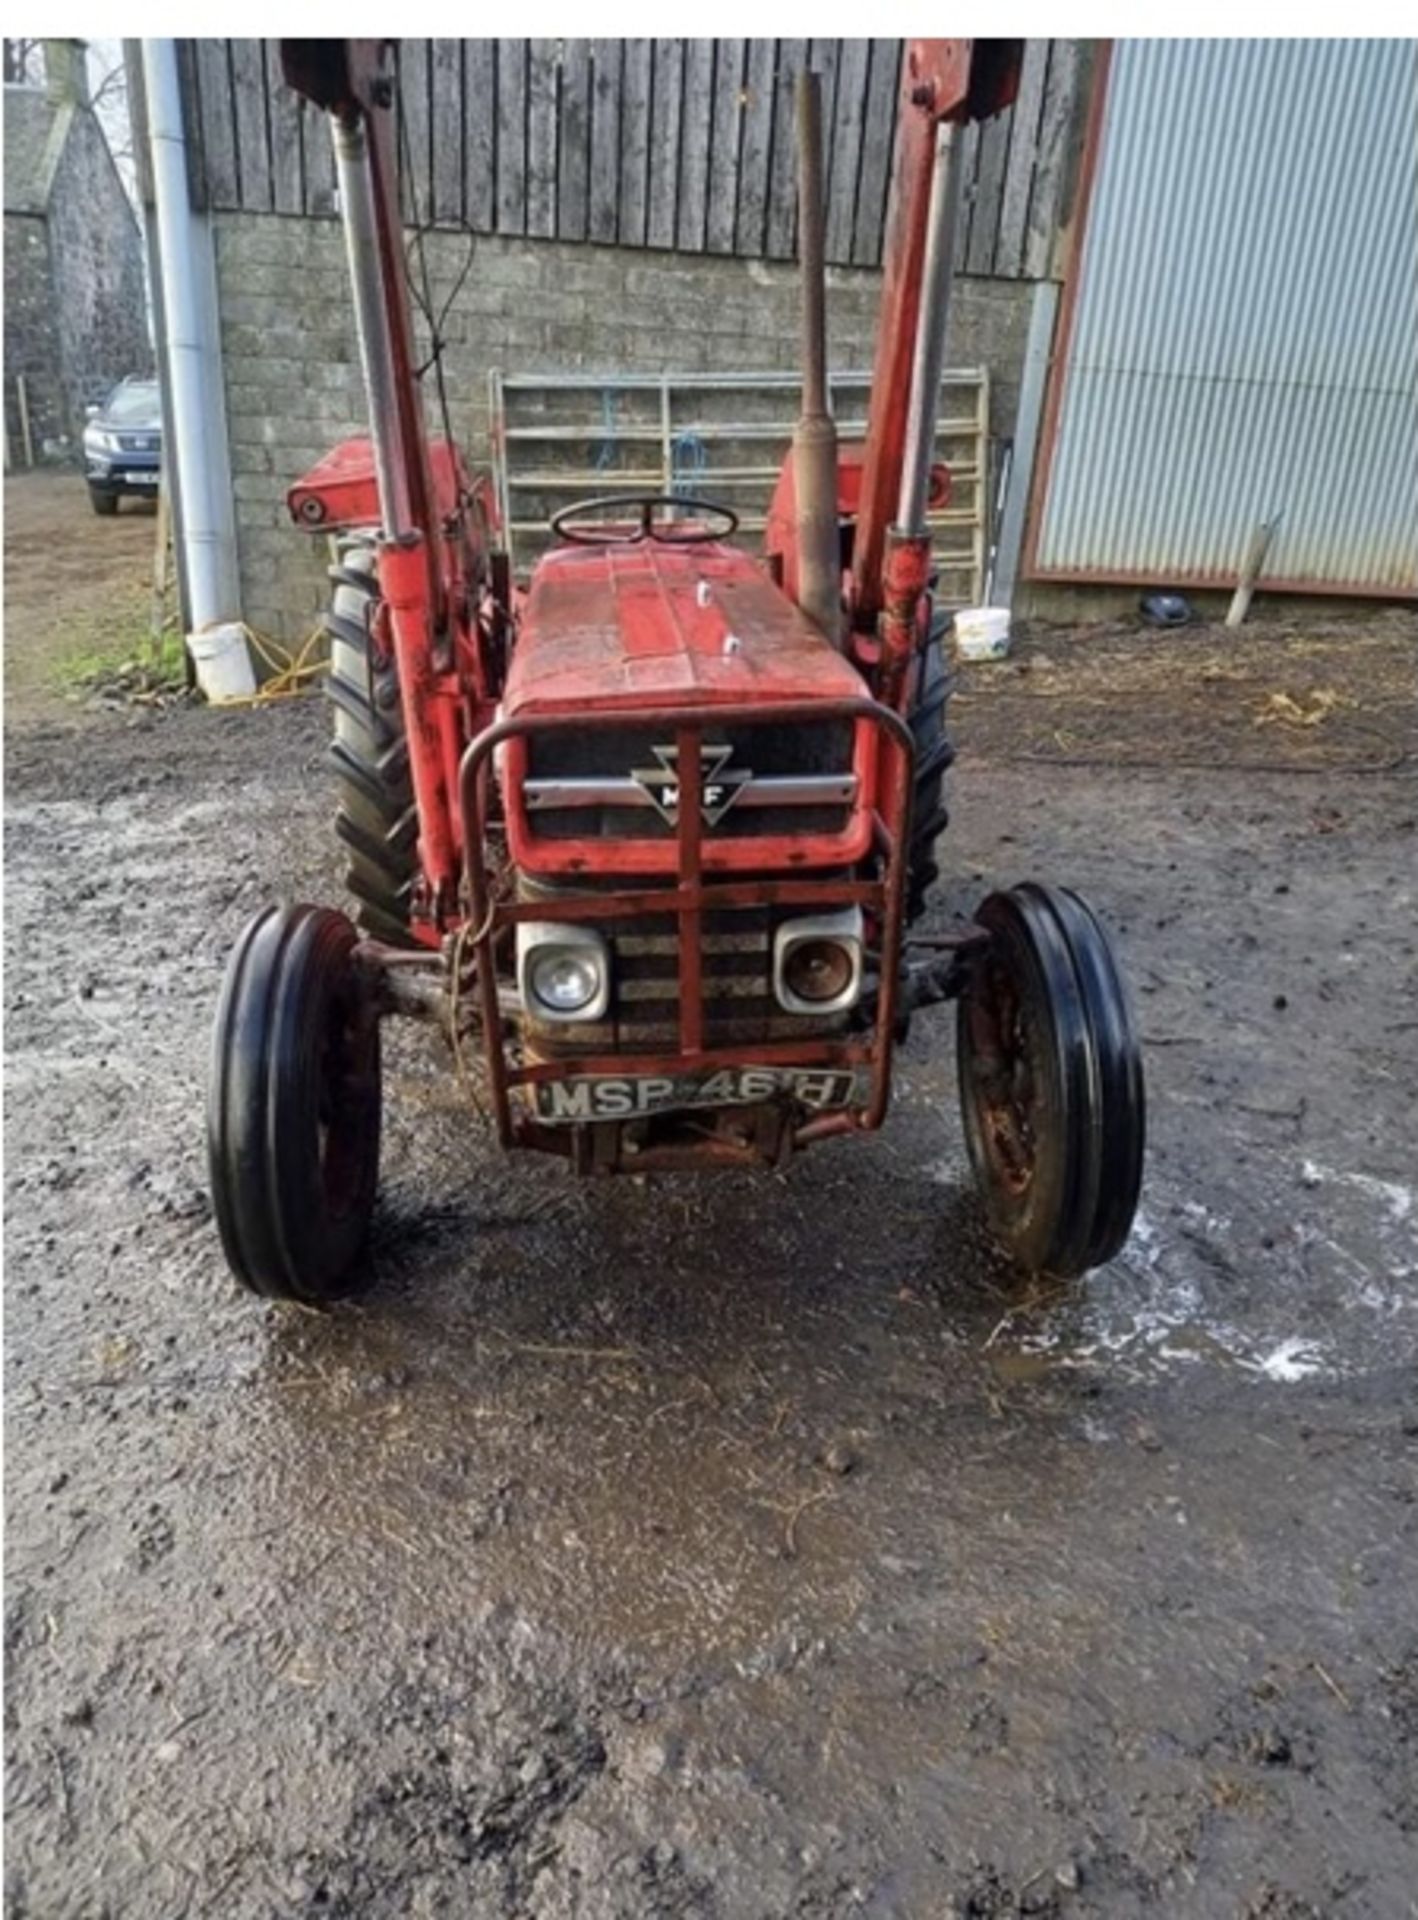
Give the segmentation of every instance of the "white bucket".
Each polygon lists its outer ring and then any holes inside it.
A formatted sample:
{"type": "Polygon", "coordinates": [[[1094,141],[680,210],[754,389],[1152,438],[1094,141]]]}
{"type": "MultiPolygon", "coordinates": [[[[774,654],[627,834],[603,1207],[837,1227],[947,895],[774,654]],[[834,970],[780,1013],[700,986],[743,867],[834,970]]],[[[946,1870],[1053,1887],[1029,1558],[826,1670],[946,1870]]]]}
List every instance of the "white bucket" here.
{"type": "Polygon", "coordinates": [[[1010,612],[1008,608],[982,607],[958,610],[953,617],[955,649],[958,658],[965,661],[990,661],[1002,659],[1008,654],[1010,645],[1010,612]]]}
{"type": "Polygon", "coordinates": [[[248,699],[256,692],[256,682],[242,624],[238,622],[219,622],[187,635],[187,646],[194,664],[198,684],[206,698],[215,705],[227,701],[248,699]]]}

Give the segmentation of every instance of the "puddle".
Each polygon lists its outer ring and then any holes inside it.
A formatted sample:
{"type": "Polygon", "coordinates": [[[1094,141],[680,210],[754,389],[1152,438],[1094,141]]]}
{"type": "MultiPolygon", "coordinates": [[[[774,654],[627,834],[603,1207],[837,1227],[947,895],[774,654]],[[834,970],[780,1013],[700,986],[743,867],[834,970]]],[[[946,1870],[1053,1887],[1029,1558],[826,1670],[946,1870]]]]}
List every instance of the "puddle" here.
{"type": "Polygon", "coordinates": [[[1307,1159],[1301,1164],[1301,1182],[1307,1189],[1314,1190],[1329,1182],[1347,1185],[1383,1203],[1392,1222],[1400,1225],[1409,1220],[1413,1213],[1415,1198],[1414,1190],[1399,1183],[1381,1179],[1359,1172],[1341,1172],[1319,1165],[1307,1159]]]}
{"type": "MultiPolygon", "coordinates": [[[[1053,1367],[1112,1367],[1136,1371],[1202,1364],[1235,1368],[1260,1381],[1290,1384],[1362,1370],[1361,1334],[1376,1364],[1384,1364],[1392,1344],[1387,1322],[1418,1307],[1418,1238],[1413,1188],[1361,1172],[1345,1172],[1306,1159],[1299,1164],[1300,1204],[1283,1188],[1266,1197],[1247,1193],[1240,1204],[1257,1203],[1257,1215],[1241,1233],[1226,1214],[1191,1197],[1172,1200],[1164,1192],[1139,1210],[1128,1245],[1118,1259],[1060,1295],[1028,1304],[993,1338],[988,1358],[999,1377],[1016,1381],[1036,1378],[1053,1367]],[[1288,1271],[1277,1285],[1241,1264],[1246,1243],[1287,1258],[1288,1271]],[[1336,1309],[1344,1315],[1343,1359],[1339,1358],[1336,1309]]],[[[930,1173],[943,1178],[944,1162],[930,1173]]]]}
{"type": "MultiPolygon", "coordinates": [[[[1055,1367],[1116,1367],[1147,1370],[1204,1364],[1240,1369],[1271,1381],[1288,1382],[1341,1371],[1317,1340],[1294,1333],[1257,1338],[1211,1307],[1194,1267],[1197,1257],[1181,1230],[1168,1234],[1148,1210],[1140,1208],[1126,1249],[1110,1266],[1092,1273],[1055,1305],[1041,1307],[1011,1343],[1001,1342],[988,1356],[998,1375],[1014,1381],[1033,1379],[1055,1367]]],[[[1193,1202],[1182,1202],[1175,1211],[1182,1223],[1202,1225],[1224,1247],[1231,1230],[1229,1220],[1193,1202]]]]}

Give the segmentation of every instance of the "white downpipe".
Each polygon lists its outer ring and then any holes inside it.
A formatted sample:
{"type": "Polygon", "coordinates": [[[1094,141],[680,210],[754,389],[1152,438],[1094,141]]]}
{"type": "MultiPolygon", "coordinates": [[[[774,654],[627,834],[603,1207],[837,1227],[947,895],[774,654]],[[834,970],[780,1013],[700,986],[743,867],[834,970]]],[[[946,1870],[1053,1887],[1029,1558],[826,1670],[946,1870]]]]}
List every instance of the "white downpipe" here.
{"type": "Polygon", "coordinates": [[[200,635],[241,620],[217,319],[210,229],[191,210],[175,40],[144,39],[142,45],[158,244],[158,263],[163,295],[172,413],[165,439],[178,469],[183,521],[179,530],[185,556],[193,632],[200,635]]]}

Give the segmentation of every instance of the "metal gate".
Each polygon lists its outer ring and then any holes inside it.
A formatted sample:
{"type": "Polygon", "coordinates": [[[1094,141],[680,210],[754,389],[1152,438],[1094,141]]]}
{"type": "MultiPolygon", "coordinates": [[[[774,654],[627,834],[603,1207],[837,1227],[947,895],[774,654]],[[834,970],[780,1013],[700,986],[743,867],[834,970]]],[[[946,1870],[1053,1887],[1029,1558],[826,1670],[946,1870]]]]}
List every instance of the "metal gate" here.
{"type": "MultiPolygon", "coordinates": [[[[796,419],[801,380],[797,372],[625,375],[506,375],[494,369],[490,376],[491,435],[497,491],[514,572],[524,577],[548,542],[550,514],[579,497],[633,490],[678,493],[721,501],[739,511],[741,543],[755,546],[796,419]]],[[[989,385],[986,369],[947,370],[943,382],[935,455],[950,466],[953,490],[948,507],[929,515],[942,598],[953,607],[977,603],[982,593],[986,545],[989,385]]],[[[849,371],[831,379],[831,398],[842,442],[863,438],[870,374],[849,371]]]]}

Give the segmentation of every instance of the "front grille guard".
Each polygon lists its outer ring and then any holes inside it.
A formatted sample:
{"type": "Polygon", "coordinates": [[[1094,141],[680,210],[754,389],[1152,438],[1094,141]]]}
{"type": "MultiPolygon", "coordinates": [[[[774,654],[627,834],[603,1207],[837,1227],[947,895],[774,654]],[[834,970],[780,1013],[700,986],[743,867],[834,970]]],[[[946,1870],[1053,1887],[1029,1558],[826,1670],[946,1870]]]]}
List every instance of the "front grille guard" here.
{"type": "Polygon", "coordinates": [[[497,936],[521,920],[546,918],[547,901],[497,900],[491,894],[483,849],[495,752],[507,741],[543,733],[606,731],[626,724],[623,710],[509,717],[484,730],[463,753],[459,782],[468,905],[464,950],[472,953],[491,1104],[500,1143],[566,1152],[569,1128],[544,1126],[531,1114],[514,1110],[510,1092],[517,1087],[574,1075],[637,1076],[720,1066],[866,1068],[870,1076],[867,1102],[812,1118],[796,1131],[798,1145],[833,1133],[880,1127],[889,1101],[892,1043],[897,1016],[909,844],[914,744],[910,729],[890,709],[865,697],[827,702],[658,710],[652,718],[677,741],[679,785],[677,833],[678,871],[672,886],[557,896],[554,917],[570,923],[674,914],[678,920],[679,1050],[674,1053],[619,1052],[546,1062],[511,1061],[503,1040],[494,959],[497,936]],[[875,846],[884,863],[879,879],[715,879],[704,875],[701,746],[705,730],[840,719],[871,724],[881,735],[873,822],[875,846]],[[705,1046],[701,936],[703,916],[710,911],[761,906],[842,907],[854,904],[880,916],[882,969],[870,1038],[759,1042],[713,1048],[705,1046]]]}

